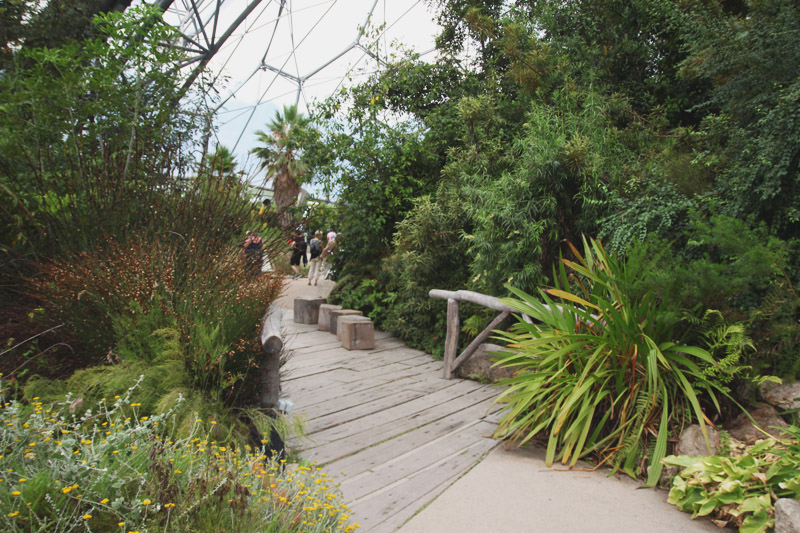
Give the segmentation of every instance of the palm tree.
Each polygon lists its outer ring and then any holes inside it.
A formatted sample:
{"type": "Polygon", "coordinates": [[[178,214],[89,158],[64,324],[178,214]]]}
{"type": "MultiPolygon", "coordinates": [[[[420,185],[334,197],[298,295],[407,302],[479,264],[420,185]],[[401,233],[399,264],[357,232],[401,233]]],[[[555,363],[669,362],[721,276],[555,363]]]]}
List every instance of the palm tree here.
{"type": "Polygon", "coordinates": [[[237,164],[235,156],[231,153],[229,149],[222,145],[217,145],[214,153],[208,156],[208,167],[211,174],[220,178],[234,174],[237,164]]]}
{"type": "Polygon", "coordinates": [[[261,160],[261,168],[267,168],[266,181],[273,179],[274,202],[280,223],[285,229],[292,225],[291,215],[286,209],[294,202],[300,190],[300,185],[308,169],[306,164],[301,159],[301,145],[308,131],[309,119],[298,112],[297,105],[283,107],[283,112],[277,111],[275,117],[268,125],[269,133],[260,130],[256,132],[258,141],[265,144],[250,151],[261,160]]]}

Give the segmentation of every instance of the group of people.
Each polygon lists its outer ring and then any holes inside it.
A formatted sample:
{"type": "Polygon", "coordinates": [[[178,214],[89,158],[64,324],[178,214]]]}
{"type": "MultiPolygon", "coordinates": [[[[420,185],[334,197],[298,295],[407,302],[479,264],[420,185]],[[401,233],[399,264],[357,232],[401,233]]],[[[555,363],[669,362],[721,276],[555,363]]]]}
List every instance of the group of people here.
{"type": "MultiPolygon", "coordinates": [[[[337,249],[337,234],[332,230],[326,234],[326,244],[323,244],[321,231],[316,231],[311,240],[307,243],[303,234],[299,230],[289,241],[291,252],[290,265],[295,273],[292,279],[301,278],[300,263],[309,264],[308,285],[317,285],[319,279],[325,279],[329,273],[331,268],[330,257],[337,249]]],[[[257,276],[262,270],[264,261],[263,246],[263,241],[256,231],[247,231],[243,245],[243,254],[245,261],[245,270],[249,278],[257,276]]]]}
{"type": "Polygon", "coordinates": [[[303,234],[299,230],[290,241],[292,248],[292,254],[290,260],[290,264],[295,273],[292,279],[301,278],[300,263],[309,264],[308,285],[312,284],[317,285],[318,279],[326,279],[331,267],[329,257],[335,252],[337,244],[337,234],[331,230],[326,235],[327,242],[323,247],[322,238],[322,232],[318,230],[307,244],[303,234]]]}

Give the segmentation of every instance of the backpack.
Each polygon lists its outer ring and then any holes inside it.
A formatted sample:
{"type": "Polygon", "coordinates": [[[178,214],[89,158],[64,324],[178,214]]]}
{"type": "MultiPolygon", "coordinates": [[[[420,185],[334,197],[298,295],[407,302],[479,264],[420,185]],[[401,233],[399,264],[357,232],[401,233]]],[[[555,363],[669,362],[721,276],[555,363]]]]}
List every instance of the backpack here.
{"type": "Polygon", "coordinates": [[[322,252],[322,248],[319,240],[316,240],[311,242],[310,249],[310,255],[311,259],[313,259],[320,256],[322,252]]]}

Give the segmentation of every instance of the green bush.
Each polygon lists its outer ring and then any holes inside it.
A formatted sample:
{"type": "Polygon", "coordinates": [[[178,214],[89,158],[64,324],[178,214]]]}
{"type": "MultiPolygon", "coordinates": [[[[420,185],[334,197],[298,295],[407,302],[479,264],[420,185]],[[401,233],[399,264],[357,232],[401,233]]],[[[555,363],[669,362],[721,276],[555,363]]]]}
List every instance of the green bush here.
{"type": "Polygon", "coordinates": [[[497,355],[495,365],[515,369],[515,375],[501,383],[508,387],[497,400],[503,406],[503,416],[495,435],[521,444],[543,433],[547,440],[546,460],[549,466],[556,458],[573,466],[582,457],[592,453],[599,464],[608,464],[615,471],[620,469],[633,477],[646,473],[648,487],[658,482],[672,427],[680,427],[694,417],[706,434],[706,417],[697,394],[701,388],[718,408],[714,394],[718,387],[704,377],[703,366],[716,364],[705,349],[675,344],[677,322],[661,313],[662,305],[650,294],[636,295],[629,292],[638,274],[635,264],[619,262],[605,251],[598,241],[584,241],[584,254],[572,248],[576,261],[562,260],[554,288],[540,291],[539,299],[512,288],[519,299],[503,299],[505,303],[535,320],[533,324],[520,320],[508,333],[500,332],[499,337],[508,343],[507,349],[497,355]]]}
{"type": "MultiPolygon", "coordinates": [[[[4,428],[0,436],[2,479],[0,483],[0,526],[5,531],[137,531],[270,531],[293,532],[351,531],[359,526],[348,524],[348,510],[342,505],[334,482],[318,469],[303,466],[289,467],[285,462],[268,459],[257,450],[233,445],[212,436],[217,422],[193,418],[189,435],[174,439],[174,412],[142,417],[139,403],[133,401],[136,384],[123,395],[102,400],[81,415],[71,414],[76,404],[68,397],[64,402],[50,405],[36,399],[28,406],[7,398],[8,389],[0,389],[0,422],[4,428]]],[[[178,398],[171,407],[180,409],[183,401],[178,398]]]]}

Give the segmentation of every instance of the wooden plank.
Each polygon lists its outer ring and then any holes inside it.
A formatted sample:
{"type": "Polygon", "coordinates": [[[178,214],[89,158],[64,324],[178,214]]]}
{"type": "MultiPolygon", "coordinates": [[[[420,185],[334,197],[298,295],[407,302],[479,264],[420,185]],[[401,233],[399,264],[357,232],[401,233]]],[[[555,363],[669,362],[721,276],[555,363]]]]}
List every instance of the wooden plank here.
{"type": "MultiPolygon", "coordinates": [[[[346,436],[335,441],[304,450],[304,456],[322,465],[332,462],[384,441],[448,416],[476,404],[483,402],[487,411],[493,402],[479,396],[472,398],[462,396],[431,409],[426,410],[408,418],[383,423],[369,430],[346,436]]],[[[316,436],[310,435],[312,439],[316,436]]]]}
{"type": "Polygon", "coordinates": [[[354,516],[358,517],[363,530],[373,533],[386,533],[394,531],[414,514],[423,504],[428,502],[470,469],[474,464],[497,444],[487,438],[466,450],[446,458],[426,469],[355,502],[351,502],[348,506],[354,516]]]}
{"type": "Polygon", "coordinates": [[[399,390],[390,390],[385,387],[379,387],[353,394],[346,395],[331,401],[313,406],[313,415],[309,417],[310,426],[314,426],[317,432],[316,425],[324,423],[335,425],[369,414],[369,411],[379,406],[383,409],[390,407],[392,402],[396,405],[424,395],[446,388],[441,379],[437,381],[430,380],[411,389],[400,388],[399,390]],[[399,397],[393,400],[395,396],[399,397]]]}
{"type": "Polygon", "coordinates": [[[407,432],[393,439],[386,440],[374,446],[365,449],[357,453],[331,463],[328,467],[330,472],[341,476],[345,480],[392,460],[418,448],[423,447],[452,433],[460,431],[466,427],[485,421],[486,404],[478,404],[462,411],[407,432]]]}
{"type": "Polygon", "coordinates": [[[411,418],[420,413],[435,409],[433,406],[441,406],[442,410],[447,410],[449,402],[453,402],[463,397],[470,396],[477,399],[472,402],[477,403],[495,395],[496,391],[476,390],[473,383],[464,381],[457,381],[453,386],[405,403],[359,419],[322,431],[313,434],[313,439],[321,444],[332,442],[344,436],[351,435],[365,431],[369,431],[374,427],[394,421],[411,418]]]}
{"type": "MultiPolygon", "coordinates": [[[[299,395],[291,395],[297,405],[305,412],[314,413],[308,417],[312,418],[319,413],[319,417],[328,413],[337,411],[351,406],[353,401],[363,395],[370,397],[379,397],[396,393],[396,389],[387,389],[385,381],[380,383],[352,383],[345,387],[333,387],[321,388],[316,395],[313,391],[299,395]]],[[[446,381],[439,378],[433,378],[423,375],[413,375],[392,383],[401,390],[419,391],[425,393],[433,392],[447,387],[446,381]]]]}
{"type": "Polygon", "coordinates": [[[306,426],[306,430],[309,434],[314,433],[352,421],[396,406],[416,399],[426,395],[422,392],[404,390],[377,398],[322,416],[311,419],[306,426]]]}
{"type": "MultiPolygon", "coordinates": [[[[487,439],[496,442],[489,438],[494,428],[492,424],[482,421],[473,424],[465,425],[441,438],[409,451],[402,455],[394,458],[358,475],[345,479],[341,484],[341,488],[348,501],[358,500],[425,469],[445,459],[468,449],[477,443],[487,439]]],[[[335,467],[335,463],[331,465],[333,472],[335,467]]]]}

